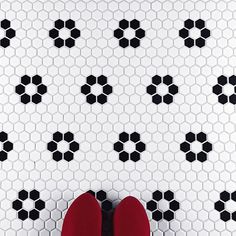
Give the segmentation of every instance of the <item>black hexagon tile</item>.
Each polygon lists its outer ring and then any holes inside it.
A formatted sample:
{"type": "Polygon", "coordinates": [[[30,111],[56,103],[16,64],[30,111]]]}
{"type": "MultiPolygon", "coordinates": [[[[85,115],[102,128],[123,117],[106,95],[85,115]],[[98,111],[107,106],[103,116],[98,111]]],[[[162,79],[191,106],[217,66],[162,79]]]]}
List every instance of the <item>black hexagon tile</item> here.
{"type": "Polygon", "coordinates": [[[52,156],[53,160],[58,162],[59,161],[63,160],[63,159],[68,162],[72,161],[74,158],[74,153],[78,151],[80,147],[79,143],[74,140],[74,134],[68,131],[69,132],[64,133],[64,134],[58,131],[53,134],[53,140],[48,143],[47,145],[47,149],[51,152],[52,152],[52,156]]]}
{"type": "Polygon", "coordinates": [[[119,28],[117,28],[114,32],[114,37],[116,37],[119,41],[119,46],[121,46],[123,48],[130,46],[134,48],[136,48],[140,46],[140,40],[145,37],[145,32],[140,26],[140,22],[136,19],[129,21],[125,19],[122,19],[119,23],[119,28]]]}
{"type": "Polygon", "coordinates": [[[11,27],[11,23],[8,19],[4,19],[2,20],[1,20],[0,24],[1,28],[4,32],[4,36],[0,39],[0,46],[4,48],[8,48],[6,47],[10,46],[10,40],[16,36],[16,31],[12,28],[11,27]]]}
{"type": "Polygon", "coordinates": [[[0,141],[2,145],[2,149],[0,151],[0,161],[2,162],[6,160],[7,160],[8,154],[9,152],[13,150],[13,144],[12,142],[8,140],[8,134],[3,131],[1,131],[0,134],[0,141]]]}
{"type": "Polygon", "coordinates": [[[40,198],[40,193],[36,190],[35,189],[30,191],[29,192],[23,189],[18,194],[18,199],[14,200],[12,204],[12,208],[17,211],[18,217],[19,219],[23,221],[27,219],[35,220],[39,219],[40,215],[40,211],[42,211],[45,207],[45,202],[41,199],[40,198]]]}
{"type": "Polygon", "coordinates": [[[198,160],[199,162],[203,162],[207,161],[207,157],[208,153],[212,151],[212,145],[207,139],[207,135],[203,132],[198,133],[196,134],[192,132],[190,132],[186,134],[186,138],[185,142],[181,143],[180,146],[180,150],[185,153],[187,162],[188,161],[191,162],[198,160]]]}
{"type": "Polygon", "coordinates": [[[152,77],[152,84],[147,87],[147,93],[151,95],[152,97],[152,102],[158,105],[159,104],[163,102],[167,104],[169,104],[173,102],[173,99],[174,95],[178,93],[178,86],[176,86],[173,82],[173,78],[169,75],[162,77],[158,75],[156,75],[152,77]]]}
{"type": "Polygon", "coordinates": [[[16,94],[17,93],[20,97],[20,99],[22,103],[27,104],[31,102],[35,104],[37,104],[41,102],[42,101],[42,97],[47,91],[47,86],[45,86],[42,82],[42,77],[38,75],[35,75],[31,77],[27,75],[25,75],[21,77],[21,83],[15,87],[16,94]]]}
{"type": "Polygon", "coordinates": [[[140,139],[140,134],[136,132],[129,134],[125,132],[123,132],[119,134],[119,141],[117,141],[114,145],[114,150],[119,153],[119,160],[123,162],[130,160],[134,162],[135,162],[139,161],[141,157],[141,153],[145,151],[146,147],[145,143],[143,143],[140,139]]]}
{"type": "Polygon", "coordinates": [[[152,197],[152,201],[151,199],[148,203],[147,201],[147,210],[151,211],[152,215],[152,219],[157,222],[161,220],[172,221],[175,217],[175,213],[178,209],[179,211],[180,206],[179,202],[174,199],[174,194],[173,192],[169,190],[165,192],[164,193],[158,190],[154,192],[153,191],[152,197]]]}
{"type": "Polygon", "coordinates": [[[213,93],[217,95],[218,97],[218,102],[222,104],[225,104],[229,102],[235,105],[236,103],[236,76],[234,75],[227,77],[223,75],[222,75],[217,78],[217,84],[213,86],[213,93]]]}
{"type": "Polygon", "coordinates": [[[111,85],[109,85],[107,81],[107,77],[103,75],[96,77],[92,75],[91,75],[86,78],[86,84],[85,84],[81,87],[81,91],[86,97],[86,99],[87,103],[92,104],[97,103],[95,102],[102,104],[106,103],[108,99],[108,95],[112,93],[113,89],[111,85]]]}
{"type": "Polygon", "coordinates": [[[80,30],[76,28],[75,23],[75,21],[71,19],[64,21],[60,19],[57,19],[54,24],[54,28],[49,31],[49,35],[54,41],[54,45],[58,48],[65,46],[69,48],[71,48],[75,46],[75,40],[80,37],[80,30]]]}
{"type": "Polygon", "coordinates": [[[182,28],[179,32],[179,36],[184,39],[184,43],[186,47],[190,48],[194,46],[196,46],[200,48],[204,47],[206,43],[206,39],[210,37],[210,30],[206,28],[205,21],[201,19],[194,21],[191,19],[187,19],[184,23],[184,28],[182,28]],[[195,32],[192,37],[191,31],[195,30],[193,29],[197,29],[198,32],[195,32]]]}
{"type": "Polygon", "coordinates": [[[215,205],[215,210],[219,212],[220,214],[220,219],[225,222],[229,221],[230,220],[236,221],[236,209],[234,208],[233,208],[236,201],[236,191],[232,192],[224,191],[220,193],[220,200],[216,201],[214,207],[215,205]]]}

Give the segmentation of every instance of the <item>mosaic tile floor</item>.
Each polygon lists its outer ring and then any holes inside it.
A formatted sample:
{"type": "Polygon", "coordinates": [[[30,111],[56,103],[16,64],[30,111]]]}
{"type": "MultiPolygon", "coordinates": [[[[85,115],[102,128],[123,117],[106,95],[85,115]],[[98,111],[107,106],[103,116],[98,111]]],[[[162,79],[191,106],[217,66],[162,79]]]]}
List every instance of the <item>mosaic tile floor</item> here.
{"type": "Polygon", "coordinates": [[[111,213],[113,208],[126,196],[131,195],[140,199],[147,211],[153,236],[230,236],[236,233],[236,108],[236,2],[232,0],[115,0],[80,0],[23,0],[0,0],[0,236],[60,236],[63,218],[71,202],[82,193],[89,191],[98,199],[105,213],[111,213]]]}

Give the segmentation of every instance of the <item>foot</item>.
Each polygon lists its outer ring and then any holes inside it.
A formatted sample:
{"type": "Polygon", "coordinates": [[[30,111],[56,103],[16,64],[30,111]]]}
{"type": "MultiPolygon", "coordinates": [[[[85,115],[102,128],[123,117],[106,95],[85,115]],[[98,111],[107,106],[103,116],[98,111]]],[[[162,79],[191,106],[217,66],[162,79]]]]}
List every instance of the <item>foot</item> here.
{"type": "Polygon", "coordinates": [[[150,236],[150,228],[149,221],[144,208],[142,205],[136,198],[132,197],[126,197],[118,206],[115,211],[114,216],[114,236],[150,236]]]}
{"type": "Polygon", "coordinates": [[[80,195],[73,203],[72,203],[67,212],[63,223],[62,232],[61,236],[101,236],[102,228],[102,220],[101,209],[96,199],[91,194],[87,193],[80,195]]]}

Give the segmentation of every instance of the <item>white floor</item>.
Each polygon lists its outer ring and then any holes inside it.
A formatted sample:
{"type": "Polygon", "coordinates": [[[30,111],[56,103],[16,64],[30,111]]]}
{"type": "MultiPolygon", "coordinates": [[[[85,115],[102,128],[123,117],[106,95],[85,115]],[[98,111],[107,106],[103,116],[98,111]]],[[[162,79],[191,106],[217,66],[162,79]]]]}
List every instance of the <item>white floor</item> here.
{"type": "Polygon", "coordinates": [[[82,193],[91,190],[96,193],[102,190],[107,194],[100,202],[109,210],[110,203],[102,203],[106,199],[112,202],[114,208],[124,196],[132,195],[140,199],[147,210],[154,236],[196,236],[223,236],[234,235],[236,227],[236,199],[232,193],[236,190],[236,160],[235,156],[236,134],[235,84],[236,62],[235,52],[236,44],[236,4],[235,0],[197,1],[173,0],[79,1],[73,0],[69,1],[49,0],[33,1],[0,0],[0,21],[7,19],[10,23],[3,21],[0,30],[0,46],[0,109],[0,133],[0,141],[1,147],[0,160],[0,236],[60,236],[64,213],[72,201],[82,193]],[[131,39],[137,36],[133,46],[122,47],[114,33],[122,19],[126,19],[128,23],[134,19],[138,20],[145,33],[129,28],[123,31],[124,38],[131,39]],[[89,85],[81,92],[81,86],[91,83],[86,78],[92,74],[96,82],[99,76],[104,75],[107,79],[104,83],[111,86],[104,88],[105,85],[89,85]],[[54,22],[60,19],[65,22],[69,19],[75,22],[68,22],[68,28],[64,27],[55,31],[54,22]],[[196,42],[204,28],[210,31],[210,36],[203,32],[205,46],[199,47],[196,42]],[[61,42],[54,43],[58,37],[62,40],[73,37],[75,45],[69,40],[66,46],[57,47],[61,42]],[[184,34],[193,39],[194,46],[179,34],[185,23],[184,34]],[[95,95],[106,94],[99,101],[88,96],[87,91],[95,95]],[[205,26],[201,29],[196,27],[198,19],[203,19],[205,26]],[[152,211],[146,204],[153,199],[157,199],[152,211]],[[124,132],[124,139],[114,151],[114,144],[123,138],[118,136],[124,132]],[[37,197],[43,201],[36,207],[37,197]],[[29,78],[29,85],[26,78],[21,79],[26,74],[29,78]],[[38,207],[38,212],[28,213],[38,207]],[[77,29],[73,34],[69,28],[77,29]],[[22,98],[24,93],[31,96],[22,98]],[[39,191],[30,195],[31,190],[39,191]],[[60,155],[70,150],[70,154],[60,155]],[[155,87],[146,88],[153,83],[155,87]],[[173,200],[171,212],[168,211],[173,200]],[[139,153],[132,154],[137,148],[139,153]],[[204,154],[195,155],[203,150],[204,154]],[[190,143],[184,143],[187,137],[190,143]],[[189,19],[194,23],[184,22],[189,19]],[[5,36],[9,38],[9,46],[5,36]],[[156,83],[160,78],[161,84],[156,83]]]}

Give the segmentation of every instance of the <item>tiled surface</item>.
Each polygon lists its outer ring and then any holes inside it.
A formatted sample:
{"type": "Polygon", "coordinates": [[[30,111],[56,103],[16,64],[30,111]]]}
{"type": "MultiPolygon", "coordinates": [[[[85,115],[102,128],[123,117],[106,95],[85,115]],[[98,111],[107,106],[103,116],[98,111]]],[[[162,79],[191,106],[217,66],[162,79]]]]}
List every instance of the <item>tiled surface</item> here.
{"type": "Polygon", "coordinates": [[[202,1],[169,0],[99,1],[67,1],[51,0],[33,1],[0,0],[0,145],[0,236],[59,236],[64,215],[71,202],[82,193],[91,190],[101,203],[105,211],[115,207],[124,196],[132,195],[140,199],[147,210],[153,235],[202,236],[232,236],[236,230],[236,173],[235,148],[236,132],[235,127],[236,119],[236,59],[235,55],[236,37],[236,2],[232,0],[202,1]]]}

